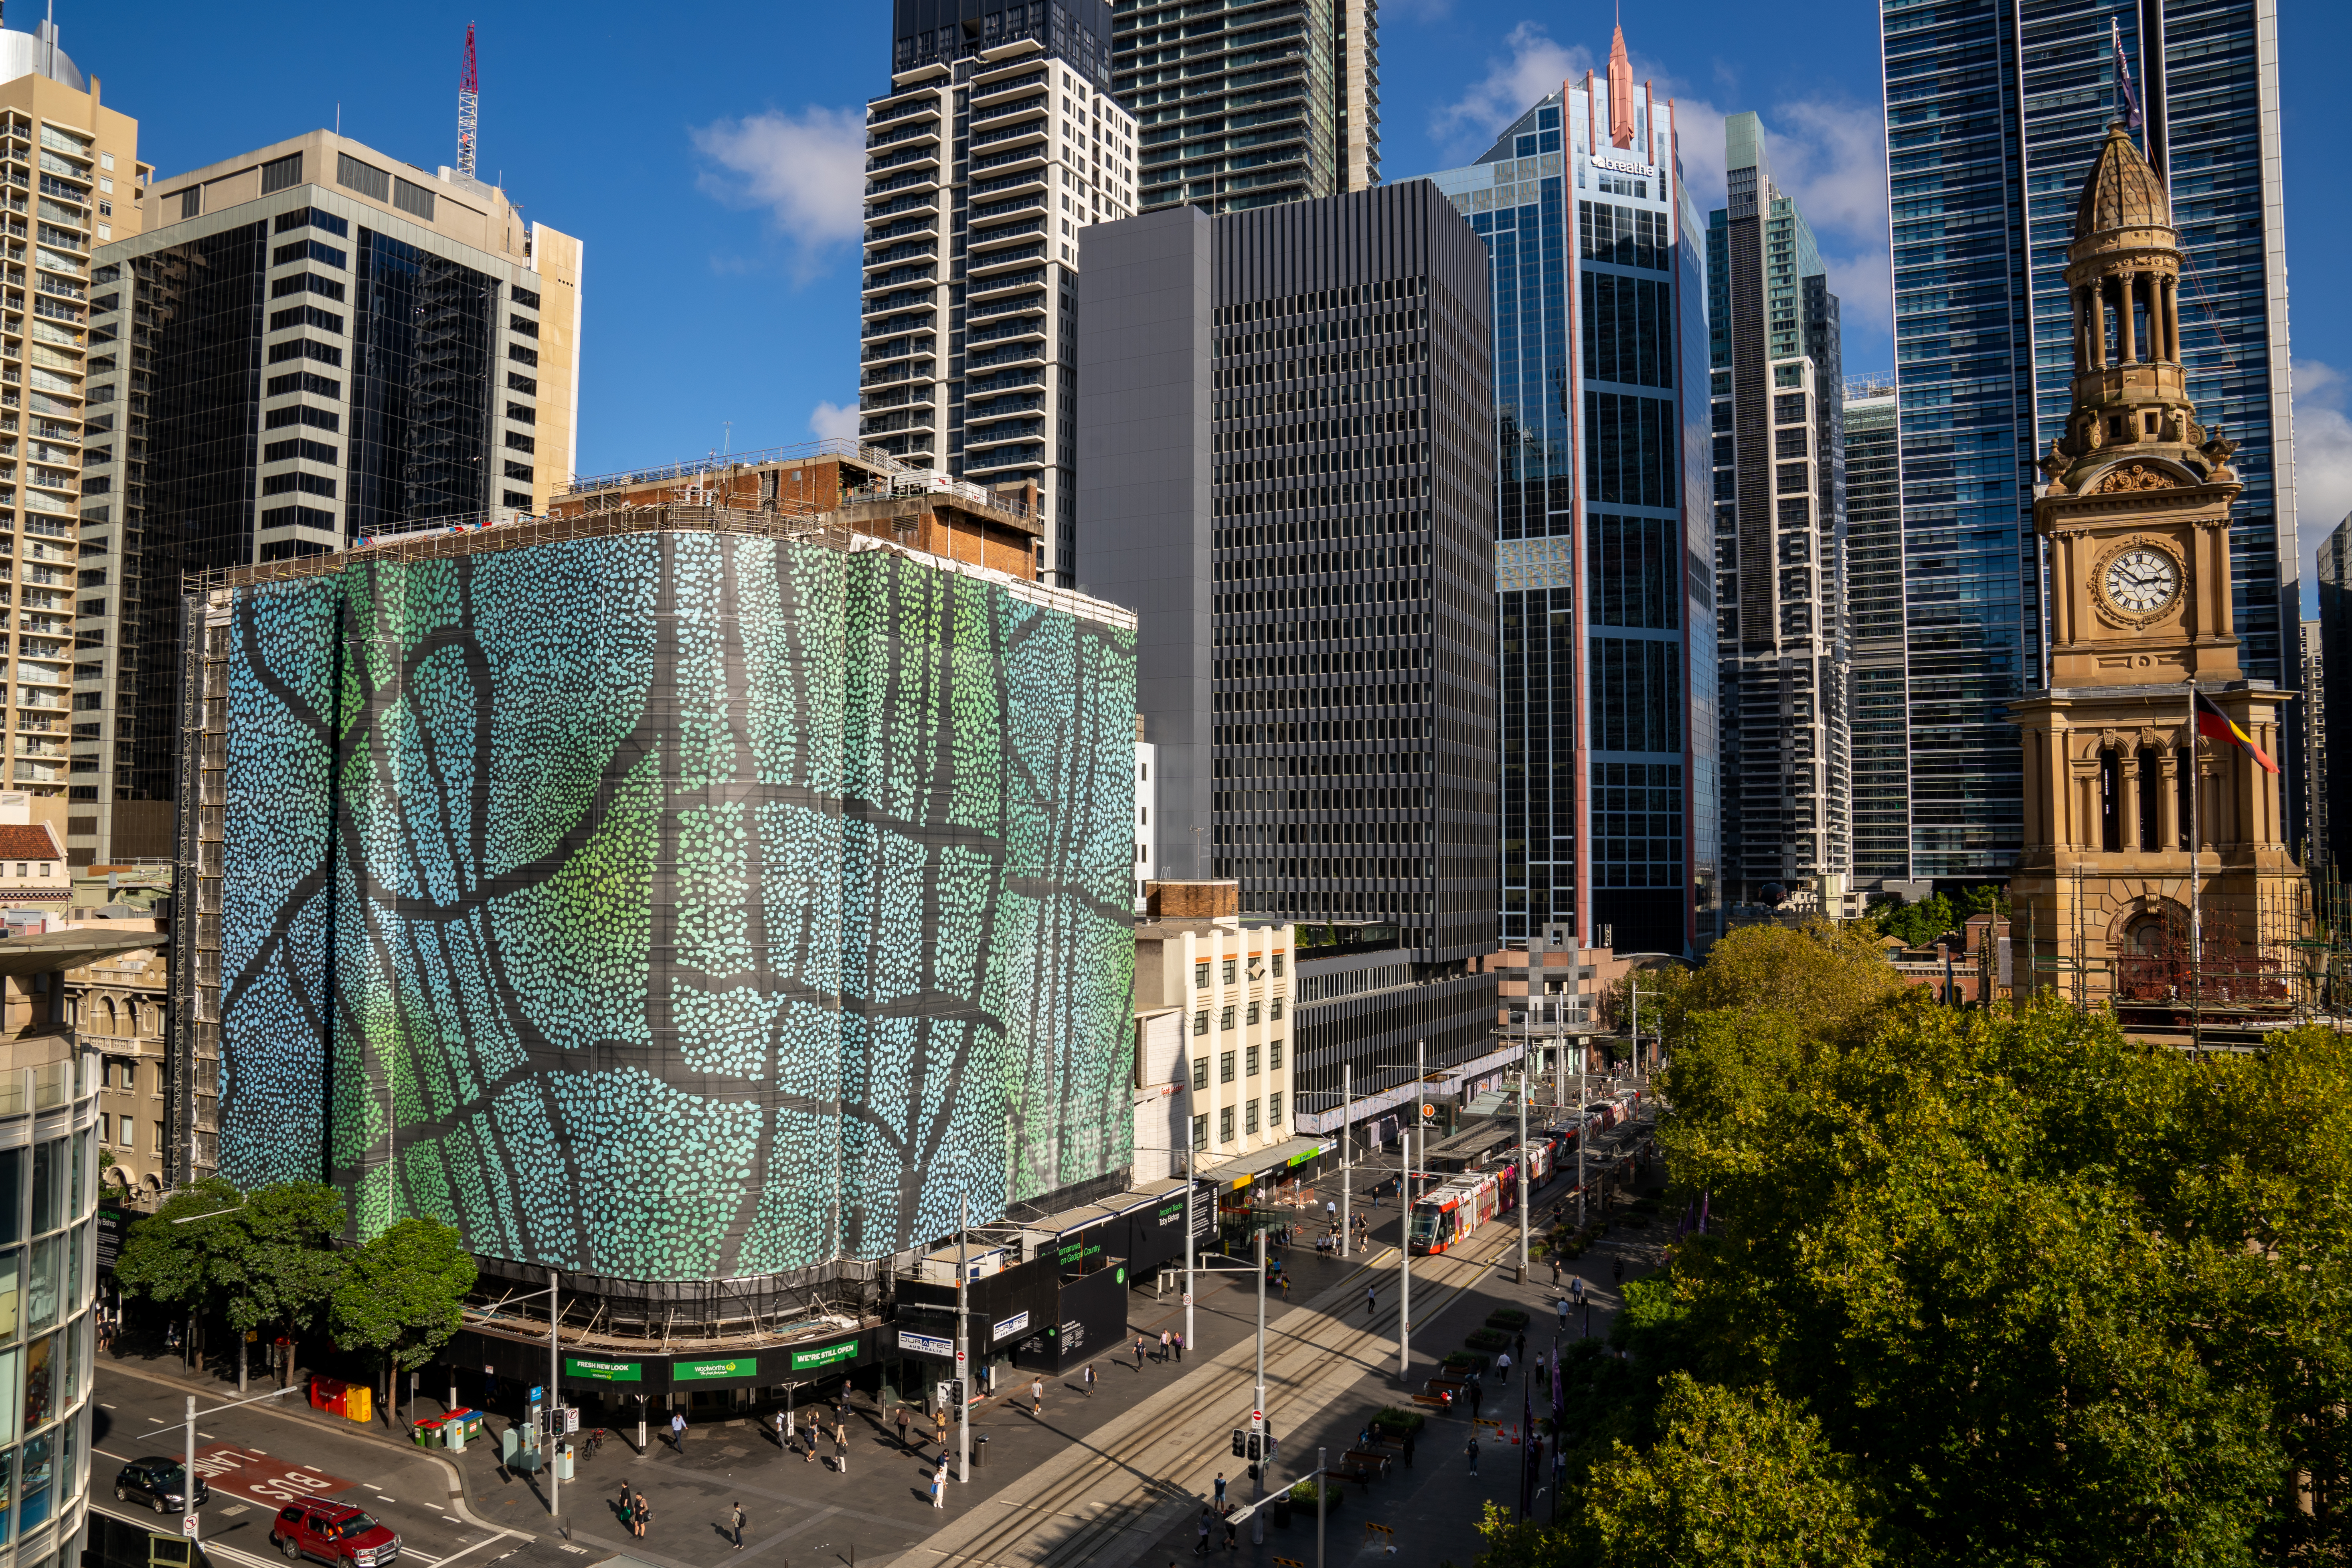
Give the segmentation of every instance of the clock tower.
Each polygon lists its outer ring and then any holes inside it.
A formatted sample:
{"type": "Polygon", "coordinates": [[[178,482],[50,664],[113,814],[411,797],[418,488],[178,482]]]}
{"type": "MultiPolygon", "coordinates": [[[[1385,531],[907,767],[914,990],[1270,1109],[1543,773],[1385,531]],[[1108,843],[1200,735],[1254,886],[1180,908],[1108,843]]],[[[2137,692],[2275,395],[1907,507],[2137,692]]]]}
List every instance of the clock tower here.
{"type": "Polygon", "coordinates": [[[2041,461],[2034,528],[2043,546],[2049,595],[2049,686],[2009,705],[2024,746],[2024,846],[2012,883],[2012,938],[2032,933],[2042,986],[2153,1014],[2189,997],[2191,919],[2202,929],[2206,1005],[2275,985],[2301,929],[2301,877],[2284,843],[2278,777],[2231,740],[2200,739],[2191,707],[2202,693],[2269,757],[2277,755],[2284,691],[2242,677],[2232,621],[2229,519],[2241,486],[2230,462],[2234,444],[2198,425],[2180,360],[2179,300],[2181,261],[2165,186],[2121,124],[2112,128],[2080,196],[2065,275],[2074,317],[2073,414],[2041,461]]]}

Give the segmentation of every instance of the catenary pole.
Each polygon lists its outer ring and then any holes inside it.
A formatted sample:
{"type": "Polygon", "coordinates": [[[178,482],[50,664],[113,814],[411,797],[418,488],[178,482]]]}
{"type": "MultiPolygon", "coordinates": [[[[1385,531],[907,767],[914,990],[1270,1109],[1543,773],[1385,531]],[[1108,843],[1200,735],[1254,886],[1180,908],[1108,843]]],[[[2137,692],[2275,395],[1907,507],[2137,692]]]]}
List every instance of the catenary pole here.
{"type": "Polygon", "coordinates": [[[968,1268],[966,1258],[968,1233],[968,1194],[960,1196],[958,1258],[956,1376],[953,1384],[958,1403],[959,1483],[969,1483],[970,1439],[966,1300],[968,1268]]]}
{"type": "Polygon", "coordinates": [[[1351,1064],[1343,1063],[1343,1121],[1340,1128],[1343,1184],[1341,1207],[1340,1255],[1344,1258],[1351,1255],[1351,1157],[1352,1116],[1351,1064]]]}

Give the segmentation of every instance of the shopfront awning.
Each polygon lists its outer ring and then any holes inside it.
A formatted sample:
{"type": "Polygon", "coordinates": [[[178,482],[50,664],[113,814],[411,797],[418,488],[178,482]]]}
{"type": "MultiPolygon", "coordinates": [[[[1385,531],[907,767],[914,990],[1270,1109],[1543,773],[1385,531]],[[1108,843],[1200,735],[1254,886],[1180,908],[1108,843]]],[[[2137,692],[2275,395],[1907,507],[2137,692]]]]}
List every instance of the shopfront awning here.
{"type": "Polygon", "coordinates": [[[1336,1139],[1297,1137],[1270,1148],[1235,1157],[1202,1173],[1205,1178],[1225,1190],[1237,1190],[1262,1180],[1277,1177],[1288,1171],[1310,1164],[1320,1156],[1338,1149],[1336,1139]]]}

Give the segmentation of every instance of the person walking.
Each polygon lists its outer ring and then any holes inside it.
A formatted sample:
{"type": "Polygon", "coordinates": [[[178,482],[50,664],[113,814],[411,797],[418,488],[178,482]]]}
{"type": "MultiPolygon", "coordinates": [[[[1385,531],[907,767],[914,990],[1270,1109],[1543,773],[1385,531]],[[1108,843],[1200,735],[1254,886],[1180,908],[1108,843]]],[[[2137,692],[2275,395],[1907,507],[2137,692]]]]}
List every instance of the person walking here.
{"type": "Polygon", "coordinates": [[[1144,1368],[1147,1346],[1144,1337],[1139,1334],[1136,1338],[1134,1348],[1137,1372],[1140,1373],[1144,1368]]]}
{"type": "Polygon", "coordinates": [[[1184,1349],[1184,1337],[1181,1330],[1174,1331],[1171,1337],[1176,1364],[1181,1365],[1184,1349]]]}
{"type": "Polygon", "coordinates": [[[1367,1310],[1368,1318],[1374,1316],[1376,1310],[1376,1289],[1369,1285],[1366,1291],[1367,1310]]]}
{"type": "Polygon", "coordinates": [[[652,1510],[643,1494],[639,1492],[633,1494],[632,1512],[634,1534],[640,1539],[647,1538],[652,1510]]]}
{"type": "Polygon", "coordinates": [[[896,1415],[896,1427],[902,1450],[911,1451],[908,1437],[910,1420],[907,1405],[902,1401],[898,1405],[896,1415]]]}
{"type": "Polygon", "coordinates": [[[1085,1364],[1082,1374],[1082,1395],[1090,1399],[1096,1384],[1096,1371],[1093,1362],[1085,1364]]]}
{"type": "Polygon", "coordinates": [[[1473,1420],[1477,1419],[1483,1401],[1483,1388],[1481,1383],[1474,1379],[1467,1385],[1473,1420]]]}
{"type": "Polygon", "coordinates": [[[1475,1434],[1468,1438],[1465,1450],[1468,1460],[1468,1472],[1471,1477],[1476,1477],[1478,1473],[1479,1443],[1475,1434]]]}
{"type": "Polygon", "coordinates": [[[785,1414],[780,1406],[773,1414],[773,1426],[775,1436],[779,1446],[780,1455],[789,1451],[785,1414]]]}
{"type": "Polygon", "coordinates": [[[1515,1348],[1518,1356],[1524,1361],[1527,1354],[1527,1337],[1525,1330],[1521,1329],[1517,1332],[1515,1348]]]}
{"type": "Polygon", "coordinates": [[[835,1468],[837,1474],[845,1475],[849,1447],[845,1422],[837,1422],[835,1430],[835,1468]]]}
{"type": "Polygon", "coordinates": [[[1163,1329],[1160,1334],[1160,1358],[1163,1364],[1167,1364],[1171,1361],[1172,1335],[1171,1331],[1163,1329]]]}
{"type": "Polygon", "coordinates": [[[1213,1512],[1205,1506],[1199,1516],[1197,1531],[1197,1542],[1192,1555],[1206,1556],[1212,1549],[1211,1541],[1213,1512]]]}
{"type": "Polygon", "coordinates": [[[813,1415],[809,1423],[804,1453],[804,1465],[815,1463],[822,1434],[822,1415],[813,1415]]]}
{"type": "Polygon", "coordinates": [[[1409,1428],[1405,1434],[1402,1445],[1402,1457],[1407,1468],[1412,1468],[1416,1443],[1415,1433],[1409,1428]]]}
{"type": "Polygon", "coordinates": [[[617,1516],[625,1530],[635,1535],[635,1514],[630,1489],[625,1481],[620,1488],[616,1507],[617,1516]]]}
{"type": "Polygon", "coordinates": [[[934,1444],[940,1449],[943,1464],[947,1426],[947,1414],[943,1404],[934,1408],[932,1418],[934,1432],[934,1444]]]}
{"type": "Polygon", "coordinates": [[[1033,1405],[1033,1416],[1042,1416],[1042,1403],[1043,1384],[1041,1377],[1034,1377],[1031,1391],[1033,1405]]]}
{"type": "Polygon", "coordinates": [[[733,1542],[733,1551],[743,1551],[742,1531],[747,1517],[739,1500],[732,1506],[730,1518],[730,1523],[733,1542]]]}
{"type": "Polygon", "coordinates": [[[930,1478],[929,1486],[931,1507],[936,1510],[944,1510],[943,1493],[947,1466],[943,1451],[930,1478]]]}
{"type": "Polygon", "coordinates": [[[1507,1349],[1499,1353],[1496,1363],[1499,1385],[1507,1385],[1512,1362],[1510,1353],[1507,1349]]]}
{"type": "Polygon", "coordinates": [[[682,1458],[687,1427],[686,1419],[682,1412],[674,1412],[670,1424],[674,1448],[677,1455],[682,1458]]]}
{"type": "Polygon", "coordinates": [[[1556,1254],[1550,1258],[1551,1284],[1556,1290],[1559,1286],[1560,1272],[1559,1259],[1556,1254]]]}

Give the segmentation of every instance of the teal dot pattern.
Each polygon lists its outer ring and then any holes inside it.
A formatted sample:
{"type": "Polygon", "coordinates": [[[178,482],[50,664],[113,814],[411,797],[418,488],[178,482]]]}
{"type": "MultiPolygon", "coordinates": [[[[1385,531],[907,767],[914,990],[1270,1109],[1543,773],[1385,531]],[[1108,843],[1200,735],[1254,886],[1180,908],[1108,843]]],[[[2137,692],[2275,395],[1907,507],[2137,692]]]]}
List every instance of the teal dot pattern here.
{"type": "Polygon", "coordinates": [[[343,1190],[362,1237],[415,1213],[456,1224],[479,1255],[651,1282],[753,1277],[919,1246],[953,1229],[962,1197],[976,1219],[1129,1163],[1133,633],[901,552],[719,533],[660,532],[540,544],[433,562],[357,560],[321,576],[237,588],[232,604],[220,981],[224,1171],[241,1184],[324,1178],[343,1190]]]}

